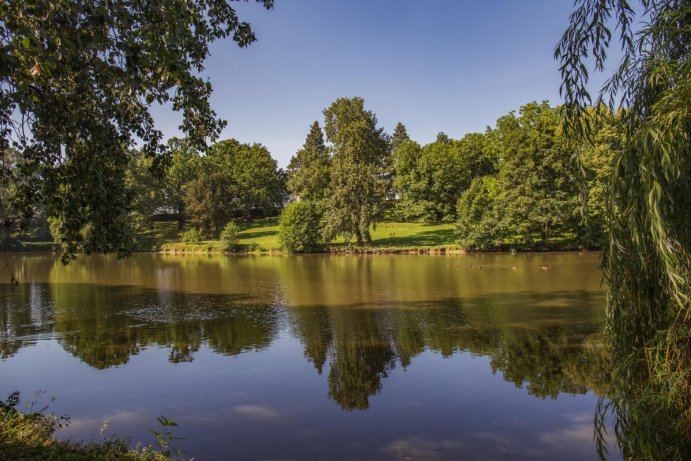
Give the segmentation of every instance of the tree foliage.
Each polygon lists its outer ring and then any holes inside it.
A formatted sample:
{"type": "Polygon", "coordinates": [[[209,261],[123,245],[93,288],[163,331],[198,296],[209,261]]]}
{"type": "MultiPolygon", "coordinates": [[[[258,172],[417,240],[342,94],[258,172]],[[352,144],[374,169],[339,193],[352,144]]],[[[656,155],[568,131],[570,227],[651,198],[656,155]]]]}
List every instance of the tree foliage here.
{"type": "MultiPolygon", "coordinates": [[[[129,150],[137,139],[145,154],[152,157],[162,150],[161,136],[149,111],[152,103],[168,105],[183,115],[181,128],[196,146],[204,147],[206,139],[217,137],[224,124],[209,106],[211,84],[200,77],[212,41],[230,36],[239,46],[247,46],[256,39],[248,24],[240,21],[230,3],[224,0],[137,0],[126,2],[76,1],[68,0],[46,1],[7,0],[0,4],[0,148],[14,147],[31,173],[22,173],[27,178],[42,178],[18,192],[20,203],[43,202],[50,216],[60,223],[64,261],[70,260],[77,250],[127,253],[132,242],[128,215],[130,203],[125,181],[129,150]]],[[[272,8],[273,0],[260,0],[264,7],[272,8]]]]}
{"type": "Polygon", "coordinates": [[[272,216],[276,214],[283,206],[286,200],[285,177],[266,148],[259,144],[248,145],[231,139],[218,142],[210,147],[208,154],[195,160],[193,156],[187,160],[181,155],[179,159],[193,165],[199,164],[198,171],[194,177],[185,187],[184,206],[186,216],[192,225],[201,229],[208,238],[217,238],[223,225],[234,217],[272,216]]]}
{"type": "Polygon", "coordinates": [[[489,157],[484,134],[475,133],[468,134],[461,140],[456,141],[441,133],[436,141],[421,148],[416,143],[404,142],[395,151],[396,176],[393,183],[399,198],[396,208],[397,213],[402,219],[422,221],[430,223],[453,222],[457,216],[456,208],[459,197],[467,189],[474,178],[493,172],[495,160],[489,157]]]}
{"type": "Polygon", "coordinates": [[[623,0],[580,0],[554,56],[560,61],[563,81],[561,89],[566,99],[565,114],[569,131],[577,136],[592,137],[592,118],[586,107],[594,102],[587,90],[589,65],[592,61],[597,70],[603,69],[614,26],[625,57],[598,95],[596,103],[625,106],[624,122],[627,132],[621,149],[616,155],[609,185],[607,244],[603,265],[609,292],[607,327],[613,339],[612,360],[614,367],[613,383],[607,401],[601,401],[597,437],[600,455],[604,457],[606,449],[602,428],[607,412],[611,410],[616,420],[616,440],[626,458],[669,459],[686,459],[691,451],[691,252],[691,229],[688,211],[691,207],[691,49],[691,10],[687,0],[640,0],[641,14],[623,0]]]}
{"type": "Polygon", "coordinates": [[[306,201],[297,201],[289,204],[285,207],[279,218],[279,238],[282,248],[291,253],[302,253],[315,252],[321,250],[324,244],[323,234],[321,228],[321,220],[322,216],[317,205],[312,202],[306,201]]]}
{"type": "Polygon", "coordinates": [[[502,149],[502,163],[498,174],[499,186],[502,191],[501,204],[505,228],[512,237],[530,244],[536,236],[546,244],[553,230],[563,231],[573,227],[577,219],[579,185],[577,179],[578,174],[572,148],[561,135],[561,121],[558,111],[549,107],[546,101],[540,104],[532,102],[522,107],[518,116],[512,113],[497,120],[497,130],[502,149]]]}
{"type": "Polygon", "coordinates": [[[393,153],[395,153],[399,146],[405,142],[410,140],[407,130],[405,126],[402,122],[398,122],[391,136],[390,141],[390,148],[393,153]]]}
{"type": "Polygon", "coordinates": [[[316,120],[312,125],[302,148],[291,158],[288,168],[288,189],[292,195],[302,200],[308,200],[317,203],[323,202],[328,195],[330,179],[329,170],[329,153],[324,141],[323,134],[318,122],[316,120]]]}
{"type": "Polygon", "coordinates": [[[227,197],[228,201],[223,204],[231,214],[248,217],[255,216],[270,216],[276,214],[283,206],[286,200],[287,193],[285,183],[285,178],[267,149],[260,144],[245,144],[231,139],[219,142],[213,145],[208,154],[203,160],[208,166],[224,176],[230,189],[227,197]]]}
{"type": "Polygon", "coordinates": [[[186,218],[185,199],[188,186],[191,182],[199,173],[202,161],[198,150],[193,147],[186,139],[176,138],[171,138],[167,144],[168,148],[169,160],[165,166],[164,178],[160,183],[164,209],[177,215],[178,221],[178,229],[182,231],[186,218]]]}
{"type": "Polygon", "coordinates": [[[364,100],[358,97],[337,99],[331,106],[324,110],[326,138],[331,145],[331,183],[330,194],[325,214],[326,225],[325,230],[329,238],[340,234],[348,240],[354,236],[359,245],[371,243],[370,228],[382,215],[385,194],[384,161],[389,147],[387,138],[382,128],[377,128],[377,119],[374,113],[364,108],[364,100]]]}

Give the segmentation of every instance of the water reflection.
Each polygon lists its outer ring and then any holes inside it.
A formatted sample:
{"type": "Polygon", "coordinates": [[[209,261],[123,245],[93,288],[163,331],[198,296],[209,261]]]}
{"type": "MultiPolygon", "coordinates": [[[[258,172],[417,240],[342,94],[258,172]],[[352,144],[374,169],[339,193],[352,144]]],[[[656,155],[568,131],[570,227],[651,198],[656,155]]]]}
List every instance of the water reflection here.
{"type": "Polygon", "coordinates": [[[64,350],[97,370],[123,365],[142,350],[152,346],[167,348],[170,363],[192,362],[202,347],[227,356],[267,349],[284,329],[301,343],[305,357],[325,379],[329,397],[344,410],[367,410],[371,397],[381,392],[392,369],[413,367],[417,357],[429,349],[445,357],[461,352],[490,357],[490,370],[534,396],[555,398],[561,393],[582,394],[591,389],[600,394],[607,379],[601,329],[604,302],[593,257],[584,259],[574,255],[547,255],[534,257],[488,256],[474,258],[408,257],[178,258],[145,255],[121,261],[101,257],[81,259],[66,268],[50,257],[29,257],[17,259],[21,280],[29,281],[16,288],[0,284],[0,358],[7,359],[42,338],[55,337],[64,350]]]}

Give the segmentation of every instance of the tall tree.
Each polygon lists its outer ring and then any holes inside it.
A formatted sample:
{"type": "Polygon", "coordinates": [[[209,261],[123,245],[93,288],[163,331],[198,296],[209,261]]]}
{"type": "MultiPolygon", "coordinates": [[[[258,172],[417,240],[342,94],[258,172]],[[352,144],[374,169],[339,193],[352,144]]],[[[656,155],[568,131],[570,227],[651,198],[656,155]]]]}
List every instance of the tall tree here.
{"type": "Polygon", "coordinates": [[[396,151],[403,143],[410,140],[405,126],[402,122],[398,122],[393,133],[389,139],[389,149],[384,161],[384,178],[386,186],[386,198],[393,203],[392,201],[396,199],[396,189],[394,183],[396,175],[396,151]]]}
{"type": "MultiPolygon", "coordinates": [[[[124,182],[129,149],[137,139],[147,155],[154,156],[164,148],[149,109],[152,103],[169,104],[184,115],[181,128],[196,146],[204,146],[206,139],[217,137],[224,124],[209,106],[211,84],[200,77],[212,41],[230,36],[241,46],[247,46],[256,39],[248,24],[240,21],[230,2],[223,0],[139,0],[116,2],[59,0],[47,2],[7,0],[0,7],[0,122],[0,148],[15,147],[29,166],[40,173],[41,180],[22,191],[24,200],[40,200],[46,204],[49,215],[60,222],[63,233],[63,261],[69,260],[80,247],[87,251],[116,251],[125,255],[131,244],[131,231],[127,217],[130,203],[124,182]]],[[[274,0],[260,0],[264,7],[271,8],[274,0]]]]}
{"type": "Polygon", "coordinates": [[[402,122],[398,122],[394,130],[390,139],[390,145],[391,151],[395,153],[398,147],[404,142],[410,140],[407,130],[405,126],[402,122]]]}
{"type": "Polygon", "coordinates": [[[164,205],[177,215],[178,223],[178,229],[183,230],[186,218],[185,199],[188,186],[198,175],[200,171],[202,159],[198,150],[193,147],[186,139],[176,138],[172,138],[168,143],[168,151],[170,159],[165,168],[164,178],[162,182],[162,190],[164,205]]]}
{"type": "Polygon", "coordinates": [[[607,242],[603,265],[609,294],[607,327],[612,338],[613,382],[606,400],[601,401],[597,437],[600,456],[605,457],[603,423],[610,409],[616,418],[616,440],[626,459],[687,459],[691,450],[691,296],[691,226],[689,222],[691,199],[691,29],[689,2],[685,0],[640,0],[640,9],[634,10],[626,0],[579,0],[569,25],[555,51],[555,57],[560,60],[567,127],[573,135],[591,137],[591,118],[586,109],[594,103],[587,89],[590,63],[602,71],[612,35],[612,21],[617,29],[625,58],[601,90],[595,104],[608,103],[613,111],[616,103],[627,108],[623,126],[627,131],[622,149],[615,155],[607,214],[607,242]]]}
{"type": "Polygon", "coordinates": [[[578,174],[573,149],[561,135],[561,121],[558,110],[552,108],[545,102],[539,104],[534,102],[521,107],[518,117],[512,113],[499,119],[497,125],[502,147],[502,162],[498,176],[505,227],[513,237],[531,245],[536,235],[545,245],[553,232],[563,230],[573,226],[577,219],[579,185],[577,179],[578,174]]]}
{"type": "Polygon", "coordinates": [[[321,203],[329,196],[329,153],[324,141],[323,134],[318,122],[316,120],[311,126],[303,147],[291,158],[288,168],[288,188],[291,194],[303,200],[321,203]]]}
{"type": "Polygon", "coordinates": [[[209,162],[203,164],[196,178],[188,184],[185,194],[185,208],[190,224],[194,227],[199,229],[208,239],[217,238],[222,228],[232,216],[232,208],[227,205],[233,201],[232,186],[230,179],[216,170],[209,162]]]}
{"type": "Polygon", "coordinates": [[[383,162],[388,150],[388,140],[382,128],[377,128],[377,120],[374,113],[364,109],[364,100],[359,97],[338,99],[324,111],[326,139],[331,143],[332,156],[331,163],[331,191],[325,217],[326,231],[330,236],[341,235],[348,239],[354,236],[359,245],[371,243],[370,228],[382,215],[385,191],[385,183],[383,179],[383,162]]]}

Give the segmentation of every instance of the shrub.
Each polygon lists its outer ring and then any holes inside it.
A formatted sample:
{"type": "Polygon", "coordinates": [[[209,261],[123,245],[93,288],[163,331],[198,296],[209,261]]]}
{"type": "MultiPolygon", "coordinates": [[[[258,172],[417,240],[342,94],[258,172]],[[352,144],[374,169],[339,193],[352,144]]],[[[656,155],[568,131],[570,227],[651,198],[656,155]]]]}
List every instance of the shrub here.
{"type": "Polygon", "coordinates": [[[238,239],[239,241],[239,234],[240,230],[237,224],[233,221],[229,221],[224,227],[220,235],[220,239],[222,246],[225,251],[237,251],[239,248],[238,239]]]}
{"type": "Polygon", "coordinates": [[[181,233],[181,238],[183,242],[188,243],[200,243],[203,239],[203,235],[201,230],[197,228],[193,228],[181,233]]]}
{"type": "Polygon", "coordinates": [[[315,205],[308,201],[292,202],[285,207],[279,219],[279,238],[282,248],[287,251],[293,253],[313,252],[320,251],[323,246],[323,240],[320,222],[321,220],[321,215],[315,205]]]}

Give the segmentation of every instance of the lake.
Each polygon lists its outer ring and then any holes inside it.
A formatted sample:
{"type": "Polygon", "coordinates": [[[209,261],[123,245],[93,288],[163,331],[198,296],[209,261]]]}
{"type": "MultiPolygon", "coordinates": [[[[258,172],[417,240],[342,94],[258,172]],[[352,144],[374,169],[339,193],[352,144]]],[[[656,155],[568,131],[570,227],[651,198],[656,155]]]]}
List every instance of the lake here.
{"type": "Polygon", "coordinates": [[[79,440],[97,437],[103,421],[109,421],[108,432],[152,444],[151,428],[158,429],[156,419],[161,414],[176,421],[174,446],[197,460],[285,460],[596,459],[593,438],[593,410],[608,381],[603,334],[605,302],[597,253],[563,254],[402,255],[379,256],[222,256],[138,254],[123,260],[101,256],[82,256],[65,268],[53,255],[9,255],[9,262],[21,281],[17,288],[8,284],[9,276],[3,271],[0,287],[0,399],[19,389],[25,402],[37,398],[39,405],[55,397],[50,409],[57,414],[70,414],[72,422],[59,436],[79,440]]]}

